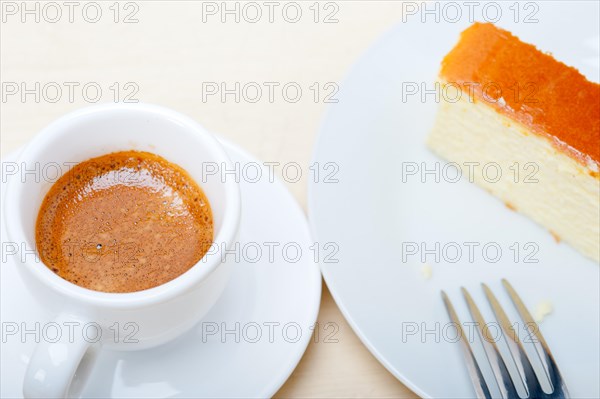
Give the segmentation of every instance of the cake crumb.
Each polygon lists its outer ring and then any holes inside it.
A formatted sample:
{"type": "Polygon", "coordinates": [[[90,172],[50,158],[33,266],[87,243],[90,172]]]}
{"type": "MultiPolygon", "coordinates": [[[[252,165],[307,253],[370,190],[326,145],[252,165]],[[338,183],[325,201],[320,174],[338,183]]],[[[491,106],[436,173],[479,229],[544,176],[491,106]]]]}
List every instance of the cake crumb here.
{"type": "Polygon", "coordinates": [[[430,280],[432,277],[432,267],[428,264],[426,263],[422,264],[422,265],[420,269],[421,275],[425,280],[430,280]]]}
{"type": "Polygon", "coordinates": [[[560,243],[561,241],[561,240],[560,236],[551,230],[550,229],[550,233],[554,239],[556,243],[560,243]]]}
{"type": "Polygon", "coordinates": [[[535,309],[533,317],[536,322],[536,323],[540,323],[549,315],[553,312],[553,306],[551,302],[549,301],[545,301],[538,303],[538,304],[535,309]]]}

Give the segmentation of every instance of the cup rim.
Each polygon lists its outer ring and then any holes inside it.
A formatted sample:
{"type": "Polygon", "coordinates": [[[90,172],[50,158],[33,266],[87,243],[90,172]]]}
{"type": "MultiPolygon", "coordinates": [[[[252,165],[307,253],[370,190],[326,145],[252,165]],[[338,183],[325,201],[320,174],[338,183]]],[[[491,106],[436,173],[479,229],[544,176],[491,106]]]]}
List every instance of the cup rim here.
{"type": "MultiPolygon", "coordinates": [[[[238,230],[241,216],[241,195],[239,185],[233,178],[223,182],[227,206],[219,232],[213,241],[223,245],[217,245],[215,251],[205,255],[184,273],[161,285],[140,291],[121,293],[102,292],[82,287],[62,278],[48,268],[41,260],[33,262],[23,261],[19,266],[27,269],[31,275],[44,285],[59,293],[87,304],[117,308],[137,308],[169,300],[185,292],[206,279],[222,262],[222,254],[232,246],[238,230]]],[[[143,103],[134,104],[104,104],[89,106],[69,113],[53,121],[39,132],[23,149],[18,156],[17,163],[36,162],[32,154],[37,153],[47,144],[60,138],[62,131],[71,124],[84,118],[104,113],[116,111],[151,113],[156,116],[172,120],[201,136],[204,143],[220,162],[232,169],[232,162],[222,146],[215,137],[194,120],[176,111],[158,105],[143,103]]],[[[7,186],[4,204],[4,216],[8,238],[13,242],[30,244],[20,219],[19,200],[24,185],[14,179],[9,179],[7,186]]]]}

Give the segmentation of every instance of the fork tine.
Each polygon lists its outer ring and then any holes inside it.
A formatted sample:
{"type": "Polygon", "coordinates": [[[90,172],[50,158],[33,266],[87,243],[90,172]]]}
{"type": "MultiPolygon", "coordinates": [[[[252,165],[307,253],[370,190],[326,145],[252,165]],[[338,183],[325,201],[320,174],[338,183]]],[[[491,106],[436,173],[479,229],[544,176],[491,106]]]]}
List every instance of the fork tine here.
{"type": "Polygon", "coordinates": [[[490,364],[503,398],[519,398],[512,378],[509,373],[505,363],[499,352],[497,345],[485,330],[486,323],[478,308],[467,290],[461,286],[461,290],[469,308],[469,310],[478,328],[479,334],[487,357],[490,364]]]}
{"type": "Polygon", "coordinates": [[[502,283],[508,293],[520,316],[529,328],[529,331],[534,335],[536,339],[532,340],[537,353],[551,382],[553,389],[553,397],[561,398],[566,398],[570,397],[566,385],[550,350],[540,331],[539,327],[532,317],[521,299],[512,286],[506,279],[502,279],[502,283]]]}
{"type": "Polygon", "coordinates": [[[536,398],[544,395],[541,386],[528,357],[518,337],[518,332],[514,330],[507,315],[501,306],[494,294],[486,284],[481,284],[494,313],[504,332],[504,338],[508,346],[512,358],[518,370],[520,375],[524,382],[528,393],[528,397],[532,397],[536,398]]]}
{"type": "Polygon", "coordinates": [[[465,335],[460,321],[451,302],[445,292],[442,290],[442,297],[447,311],[452,322],[456,325],[460,338],[461,345],[467,366],[477,397],[481,399],[491,399],[491,395],[489,389],[475,358],[471,348],[465,335]]]}

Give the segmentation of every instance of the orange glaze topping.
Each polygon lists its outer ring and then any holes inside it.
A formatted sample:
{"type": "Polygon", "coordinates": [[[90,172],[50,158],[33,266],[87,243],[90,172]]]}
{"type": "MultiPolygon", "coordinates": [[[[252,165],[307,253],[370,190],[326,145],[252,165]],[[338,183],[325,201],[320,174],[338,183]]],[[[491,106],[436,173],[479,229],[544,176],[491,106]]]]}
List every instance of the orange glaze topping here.
{"type": "Polygon", "coordinates": [[[547,136],[559,147],[586,165],[590,159],[600,164],[600,85],[589,81],[577,70],[536,49],[533,45],[522,42],[509,32],[489,23],[476,23],[461,33],[460,41],[443,60],[440,75],[447,83],[459,86],[462,94],[474,101],[484,101],[500,112],[528,127],[538,134],[547,136]]]}

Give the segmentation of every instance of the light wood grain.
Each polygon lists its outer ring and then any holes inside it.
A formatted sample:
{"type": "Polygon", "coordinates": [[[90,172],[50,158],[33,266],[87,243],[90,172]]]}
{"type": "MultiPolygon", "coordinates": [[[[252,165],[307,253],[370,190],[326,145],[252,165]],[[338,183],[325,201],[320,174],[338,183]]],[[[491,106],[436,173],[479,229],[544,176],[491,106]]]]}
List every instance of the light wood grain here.
{"type": "Polygon", "coordinates": [[[350,397],[363,398],[413,398],[418,397],[403,385],[388,372],[383,367],[373,356],[360,341],[343,317],[324,284],[324,289],[318,321],[319,326],[324,326],[328,323],[333,323],[339,327],[339,332],[331,337],[338,342],[323,342],[323,335],[311,342],[302,360],[290,378],[277,394],[278,398],[303,398],[307,397],[330,398],[346,398],[350,397]]]}
{"type": "MultiPolygon", "coordinates": [[[[0,25],[0,81],[32,84],[54,82],[96,82],[107,91],[101,101],[111,101],[107,88],[114,83],[135,82],[139,88],[137,99],[170,107],[192,116],[209,129],[236,143],[264,161],[293,162],[308,165],[318,129],[327,105],[311,100],[308,91],[299,103],[291,104],[281,100],[253,104],[202,100],[202,82],[296,82],[306,89],[313,83],[341,82],[351,65],[372,42],[400,19],[401,6],[395,1],[338,1],[337,24],[314,23],[309,16],[294,25],[279,18],[273,23],[223,23],[214,18],[202,23],[201,3],[190,2],[138,1],[137,24],[114,24],[107,17],[94,25],[78,19],[73,23],[20,22],[19,18],[10,18],[0,25]]],[[[340,327],[334,343],[312,342],[298,367],[278,393],[277,397],[413,397],[415,396],[380,365],[348,326],[328,292],[324,286],[319,319],[320,326],[331,321],[340,327]]],[[[10,97],[1,101],[0,110],[1,151],[5,154],[23,144],[49,122],[69,111],[89,104],[78,95],[73,102],[63,99],[55,103],[10,97]]],[[[302,206],[306,207],[306,175],[300,182],[286,184],[302,206]]],[[[303,2],[303,11],[308,12],[309,3],[303,2]]],[[[103,2],[103,11],[107,11],[109,3],[103,2]]]]}

